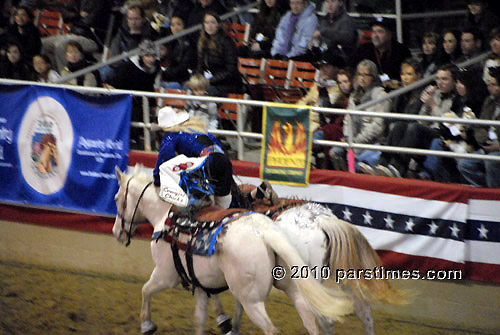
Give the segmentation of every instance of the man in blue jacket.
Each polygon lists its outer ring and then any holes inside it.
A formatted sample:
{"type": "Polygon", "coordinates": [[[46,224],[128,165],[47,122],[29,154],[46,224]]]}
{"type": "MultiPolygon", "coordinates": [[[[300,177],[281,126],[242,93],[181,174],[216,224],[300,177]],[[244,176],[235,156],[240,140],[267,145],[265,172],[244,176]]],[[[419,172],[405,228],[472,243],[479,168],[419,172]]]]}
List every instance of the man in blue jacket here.
{"type": "Polygon", "coordinates": [[[315,6],[307,0],[290,0],[290,10],[281,19],[276,31],[275,38],[272,45],[271,54],[274,58],[295,59],[306,54],[309,42],[312,40],[312,36],[318,25],[318,20],[315,11],[315,6]]]}

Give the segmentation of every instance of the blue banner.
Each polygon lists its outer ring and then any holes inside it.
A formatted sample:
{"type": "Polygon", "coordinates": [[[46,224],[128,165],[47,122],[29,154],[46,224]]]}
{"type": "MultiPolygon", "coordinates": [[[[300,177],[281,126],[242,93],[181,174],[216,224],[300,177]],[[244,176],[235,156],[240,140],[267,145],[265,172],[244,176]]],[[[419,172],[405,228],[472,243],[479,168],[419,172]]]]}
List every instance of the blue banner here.
{"type": "Polygon", "coordinates": [[[115,164],[125,171],[128,165],[131,97],[127,95],[113,96],[89,96],[62,89],[38,86],[0,86],[0,201],[102,214],[116,214],[116,209],[113,197],[117,190],[117,184],[114,170],[115,164]]]}

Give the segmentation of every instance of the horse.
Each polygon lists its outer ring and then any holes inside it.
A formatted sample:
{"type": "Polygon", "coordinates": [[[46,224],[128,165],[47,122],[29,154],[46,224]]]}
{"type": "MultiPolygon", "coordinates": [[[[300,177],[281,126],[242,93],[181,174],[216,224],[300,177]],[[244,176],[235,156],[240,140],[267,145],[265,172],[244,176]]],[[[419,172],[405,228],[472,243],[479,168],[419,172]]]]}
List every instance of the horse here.
{"type": "MultiPolygon", "coordinates": [[[[193,270],[201,287],[213,289],[228,287],[239,307],[245,311],[253,323],[267,335],[280,333],[266,314],[264,302],[275,282],[272,273],[273,268],[278,265],[288,269],[290,265],[302,267],[306,266],[299,254],[284,235],[267,216],[257,213],[248,213],[236,217],[224,226],[217,240],[217,250],[212,257],[193,256],[193,270]]],[[[119,188],[115,196],[117,213],[112,231],[119,242],[128,245],[139,223],[146,220],[153,226],[155,238],[151,242],[151,251],[155,266],[149,279],[142,288],[141,329],[142,334],[152,334],[158,329],[151,319],[151,299],[153,294],[167,288],[172,288],[178,285],[181,279],[177,270],[171,245],[166,239],[160,238],[165,230],[165,223],[168,218],[172,205],[160,199],[156,187],[150,187],[153,179],[137,166],[131,174],[124,174],[116,167],[116,172],[119,188]]],[[[338,321],[353,310],[352,301],[341,291],[325,287],[312,278],[290,281],[285,291],[293,302],[309,334],[317,335],[315,315],[320,315],[338,321]]],[[[203,334],[207,315],[208,295],[197,288],[197,302],[195,312],[196,334],[203,334]]],[[[179,250],[179,255],[184,256],[184,252],[179,250]]],[[[182,266],[187,267],[184,260],[182,266]]]]}

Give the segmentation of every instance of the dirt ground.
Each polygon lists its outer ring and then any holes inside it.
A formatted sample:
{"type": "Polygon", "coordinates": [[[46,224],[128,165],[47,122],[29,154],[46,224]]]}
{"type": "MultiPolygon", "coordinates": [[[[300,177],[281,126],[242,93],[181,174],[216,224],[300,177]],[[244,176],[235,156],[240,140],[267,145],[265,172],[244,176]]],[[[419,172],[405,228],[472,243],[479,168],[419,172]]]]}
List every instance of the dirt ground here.
{"type": "MultiPolygon", "coordinates": [[[[140,334],[140,326],[139,315],[141,299],[141,287],[146,278],[124,278],[96,273],[79,272],[20,263],[0,262],[0,335],[38,335],[42,334],[59,335],[77,334],[108,335],[140,334]]],[[[194,323],[193,319],[194,299],[189,292],[179,289],[162,291],[153,298],[153,318],[159,329],[157,334],[173,334],[182,335],[194,333],[194,323]]],[[[433,324],[424,324],[416,321],[398,320],[379,313],[374,313],[376,333],[389,335],[494,334],[479,331],[451,328],[445,325],[433,324]]],[[[268,299],[267,308],[270,317],[283,334],[291,334],[302,335],[306,333],[295,310],[286,296],[280,292],[274,290],[268,299]]],[[[336,325],[336,335],[353,334],[363,334],[360,321],[353,316],[347,318],[345,323],[336,325]]],[[[242,334],[262,334],[245,316],[242,325],[242,334]]],[[[206,334],[218,334],[213,308],[211,308],[206,334]]],[[[227,313],[232,314],[233,302],[231,297],[227,292],[223,294],[223,302],[227,313]]]]}

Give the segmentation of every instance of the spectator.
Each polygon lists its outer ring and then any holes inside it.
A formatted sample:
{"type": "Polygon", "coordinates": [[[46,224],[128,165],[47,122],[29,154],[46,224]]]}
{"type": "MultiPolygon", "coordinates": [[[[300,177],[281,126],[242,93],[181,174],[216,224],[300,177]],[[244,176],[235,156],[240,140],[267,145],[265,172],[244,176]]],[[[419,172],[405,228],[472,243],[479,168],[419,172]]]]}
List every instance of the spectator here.
{"type": "Polygon", "coordinates": [[[460,36],[460,32],[453,30],[448,30],[443,33],[443,43],[444,57],[443,61],[450,63],[456,63],[458,59],[462,56],[461,49],[458,44],[460,36]]]}
{"type": "Polygon", "coordinates": [[[197,0],[195,5],[189,17],[187,26],[190,27],[198,24],[202,24],[207,13],[212,13],[220,16],[227,12],[226,8],[217,0],[197,0]]]}
{"type": "Polygon", "coordinates": [[[158,1],[160,4],[160,13],[164,15],[167,19],[166,24],[172,23],[171,22],[172,17],[178,17],[182,19],[184,23],[188,22],[190,16],[194,9],[194,5],[192,1],[176,0],[168,0],[166,1],[158,1]]]}
{"type": "Polygon", "coordinates": [[[345,8],[344,0],[324,0],[323,5],[327,15],[318,17],[318,28],[313,34],[312,40],[309,45],[309,47],[314,54],[317,54],[317,49],[327,48],[331,50],[338,50],[343,55],[346,60],[354,55],[357,47],[358,39],[358,34],[356,25],[353,19],[348,14],[345,8]]]}
{"type": "MultiPolygon", "coordinates": [[[[462,31],[460,44],[461,46],[462,56],[457,60],[457,64],[458,63],[464,62],[480,54],[482,46],[482,38],[481,34],[479,30],[474,28],[470,28],[462,31]]],[[[483,65],[481,62],[469,66],[470,69],[478,70],[479,71],[483,69],[483,65]]]]}
{"type": "Polygon", "coordinates": [[[14,79],[21,80],[31,80],[32,74],[30,68],[28,64],[23,57],[20,46],[14,42],[8,42],[6,52],[7,56],[6,59],[0,62],[0,78],[14,79]]]}
{"type": "MultiPolygon", "coordinates": [[[[186,110],[191,117],[195,116],[203,119],[207,126],[207,130],[213,130],[218,128],[218,113],[217,104],[213,102],[203,102],[192,100],[188,100],[187,103],[186,110]]],[[[208,95],[206,91],[209,85],[209,81],[203,75],[199,74],[194,74],[189,80],[187,84],[191,93],[197,96],[204,96],[208,95]]]]}
{"type": "Polygon", "coordinates": [[[400,74],[400,70],[402,62],[411,56],[409,49],[404,45],[393,39],[392,24],[386,19],[376,20],[372,25],[372,34],[371,43],[366,43],[360,46],[354,57],[354,66],[361,60],[366,59],[370,60],[376,64],[381,77],[382,82],[387,82],[390,80],[398,81],[400,74]]]}
{"type": "MultiPolygon", "coordinates": [[[[479,118],[481,111],[482,105],[488,94],[487,86],[482,79],[478,73],[472,70],[461,69],[457,75],[456,88],[457,94],[461,97],[462,105],[469,107],[476,118],[479,118]]],[[[458,111],[452,110],[460,117],[463,111],[458,111]]]]}
{"type": "Polygon", "coordinates": [[[276,31],[276,34],[272,44],[271,53],[272,57],[278,58],[304,60],[309,42],[312,40],[312,36],[317,27],[318,21],[315,11],[315,6],[308,0],[290,0],[290,10],[281,19],[276,31]]]}
{"type": "MultiPolygon", "coordinates": [[[[340,69],[336,79],[340,92],[335,102],[331,107],[344,109],[348,108],[349,98],[353,89],[353,78],[354,74],[351,68],[340,69]]],[[[333,141],[339,141],[343,139],[343,125],[344,115],[330,114],[330,116],[325,118],[330,119],[319,129],[322,131],[324,140],[333,141]]],[[[328,158],[331,147],[327,146],[323,146],[323,160],[316,164],[319,167],[326,169],[333,169],[332,161],[328,158]]]]}
{"type": "MultiPolygon", "coordinates": [[[[392,100],[391,107],[391,112],[402,114],[418,114],[422,106],[420,98],[422,91],[421,89],[416,89],[399,95],[392,100]]],[[[385,142],[386,145],[393,146],[399,146],[405,132],[410,122],[401,120],[386,119],[385,121],[388,132],[385,142]]],[[[422,68],[419,62],[411,58],[409,58],[402,63],[401,68],[401,82],[403,87],[410,85],[422,78],[422,68]]],[[[395,154],[388,152],[381,152],[377,162],[374,166],[364,163],[359,162],[359,167],[362,172],[366,174],[377,175],[391,175],[387,167],[391,162],[395,154]]]]}
{"type": "Polygon", "coordinates": [[[79,3],[79,15],[73,19],[73,21],[70,33],[50,36],[42,39],[42,53],[48,55],[57,69],[61,71],[65,65],[64,51],[66,44],[70,41],[77,41],[83,48],[85,55],[89,55],[94,52],[98,51],[100,39],[96,33],[100,33],[101,37],[107,23],[107,17],[109,17],[110,9],[106,2],[97,0],[84,0],[79,3]]]}
{"type": "MultiPolygon", "coordinates": [[[[65,51],[65,56],[67,64],[61,73],[61,77],[67,76],[72,73],[92,65],[90,61],[85,58],[84,51],[82,47],[78,42],[74,41],[70,41],[66,44],[65,51]]],[[[100,81],[99,73],[96,71],[94,71],[69,80],[65,82],[66,84],[82,86],[93,87],[101,86],[100,81]]]]}
{"type": "Polygon", "coordinates": [[[157,40],[158,34],[153,29],[145,17],[144,9],[137,5],[132,5],[127,9],[126,20],[119,28],[111,43],[110,54],[111,56],[115,56],[133,49],[137,47],[140,43],[142,41],[146,39],[151,40],[157,40]]]}
{"type": "Polygon", "coordinates": [[[33,67],[35,72],[34,80],[39,82],[48,83],[54,83],[61,78],[58,72],[52,68],[50,60],[48,56],[42,54],[38,54],[33,57],[33,67]]]}
{"type": "MultiPolygon", "coordinates": [[[[475,186],[500,187],[500,163],[493,161],[486,161],[463,159],[459,159],[457,165],[458,169],[464,178],[470,183],[475,186]]],[[[500,67],[490,69],[490,77],[488,85],[489,96],[483,103],[480,119],[500,121],[500,67]]],[[[500,135],[500,127],[495,127],[477,127],[474,131],[474,137],[481,148],[475,152],[494,156],[500,156],[500,147],[498,138],[500,135]]]]}
{"type": "Polygon", "coordinates": [[[7,33],[6,37],[8,41],[14,42],[19,45],[24,61],[30,64],[34,55],[40,52],[42,44],[41,43],[40,32],[33,24],[33,17],[30,10],[26,7],[18,7],[14,13],[14,23],[8,27],[7,33]]]}
{"type": "Polygon", "coordinates": [[[467,2],[469,11],[467,14],[464,24],[465,31],[473,28],[478,29],[483,37],[487,37],[493,28],[500,25],[500,18],[489,10],[487,0],[468,0],[467,2]]]}
{"type": "Polygon", "coordinates": [[[425,77],[434,74],[437,70],[438,67],[444,63],[442,55],[441,39],[438,33],[430,32],[425,34],[422,40],[422,55],[421,66],[423,70],[423,76],[425,77]]]}
{"type": "MultiPolygon", "coordinates": [[[[354,89],[349,99],[348,109],[353,110],[359,110],[358,106],[369,101],[379,99],[386,95],[385,91],[381,84],[376,64],[369,60],[363,60],[358,65],[356,71],[356,76],[354,89]]],[[[343,134],[346,135],[352,131],[352,142],[364,144],[374,144],[380,142],[384,133],[385,122],[383,118],[377,117],[372,117],[352,116],[350,122],[344,118],[343,134]]],[[[346,149],[339,147],[335,147],[330,150],[330,157],[333,162],[334,168],[338,170],[346,170],[346,164],[345,157],[346,149]]],[[[354,151],[358,162],[364,162],[372,166],[377,159],[379,155],[372,151],[355,149],[354,151]]],[[[384,101],[366,109],[366,111],[373,112],[387,113],[390,112],[391,104],[389,100],[384,101]]],[[[359,165],[355,169],[359,171],[359,165]]]]}
{"type": "Polygon", "coordinates": [[[262,58],[271,58],[271,53],[272,43],[275,37],[276,30],[283,14],[289,9],[288,0],[262,0],[259,5],[259,11],[251,28],[249,35],[249,44],[239,48],[238,52],[241,57],[262,58]]]}
{"type": "Polygon", "coordinates": [[[489,83],[489,69],[495,67],[500,67],[500,26],[493,29],[492,30],[489,36],[489,43],[492,54],[486,61],[484,66],[483,73],[483,79],[485,83],[489,83]]]}
{"type": "MultiPolygon", "coordinates": [[[[453,110],[458,110],[457,107],[461,105],[461,100],[459,95],[457,95],[455,87],[458,71],[455,65],[448,64],[442,66],[438,69],[436,77],[437,87],[433,85],[428,86],[422,93],[420,98],[423,104],[419,112],[420,115],[428,115],[440,117],[453,110]]],[[[404,147],[426,149],[430,148],[432,141],[440,136],[439,123],[430,123],[411,122],[404,131],[399,142],[399,146],[404,147]]],[[[385,175],[396,177],[403,177],[407,175],[411,158],[421,166],[426,157],[420,156],[413,157],[405,154],[393,155],[386,170],[383,171],[385,175]]],[[[417,171],[419,167],[413,166],[411,170],[417,171]]]]}
{"type": "MultiPolygon", "coordinates": [[[[336,104],[338,99],[341,95],[341,92],[336,82],[337,75],[340,69],[345,68],[345,62],[342,57],[338,56],[329,48],[325,53],[322,54],[321,59],[314,64],[319,70],[319,77],[317,82],[315,82],[306,95],[301,100],[296,103],[299,105],[304,105],[320,107],[332,107],[336,104]]],[[[325,117],[323,115],[319,116],[317,112],[312,112],[311,128],[314,133],[313,139],[324,139],[324,134],[320,127],[326,123],[325,117]]],[[[333,120],[344,115],[338,115],[332,114],[333,120]]],[[[341,120],[339,123],[342,124],[341,120]]]]}
{"type": "MultiPolygon", "coordinates": [[[[196,63],[197,59],[196,54],[196,48],[191,39],[185,36],[175,39],[166,45],[167,53],[166,58],[167,60],[165,69],[162,69],[162,87],[177,89],[181,89],[186,81],[189,80],[190,72],[196,69],[196,63]]],[[[184,30],[184,21],[179,17],[174,16],[171,20],[170,28],[173,35],[177,34],[184,30]]]]}
{"type": "Polygon", "coordinates": [[[238,59],[236,46],[231,38],[225,33],[224,26],[219,16],[214,13],[207,13],[204,18],[202,31],[199,38],[197,50],[198,54],[198,68],[197,73],[203,74],[209,81],[209,85],[207,89],[207,95],[212,96],[226,96],[230,93],[242,93],[243,89],[243,84],[238,69],[238,59]]]}
{"type": "MultiPolygon", "coordinates": [[[[159,51],[153,42],[148,40],[143,40],[140,45],[140,54],[131,57],[129,62],[125,62],[121,63],[114,73],[112,77],[106,79],[105,87],[110,88],[116,88],[128,90],[147,91],[154,92],[154,87],[155,79],[159,71],[159,51]]],[[[140,122],[144,122],[143,99],[139,96],[134,96],[132,104],[132,121],[140,122]]],[[[131,149],[144,149],[141,137],[142,130],[135,127],[131,127],[130,135],[131,149]]],[[[150,99],[150,106],[153,106],[153,99],[150,99]]]]}

